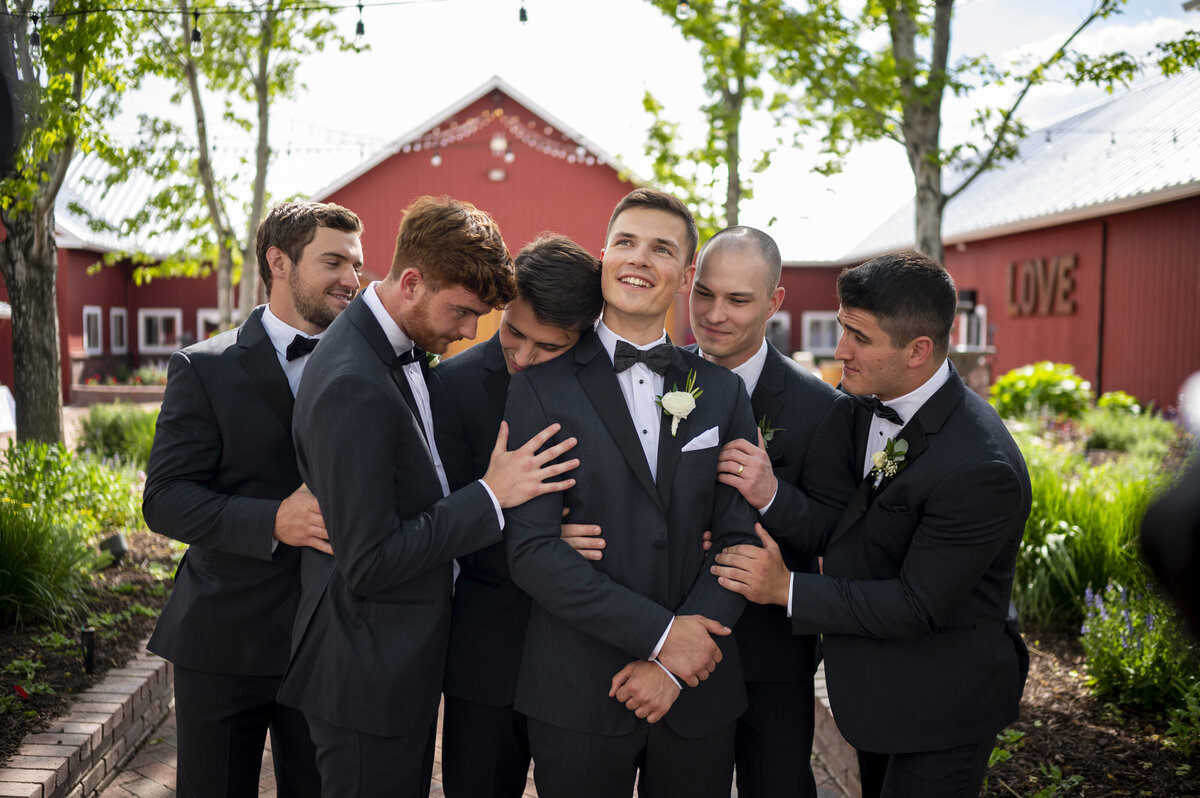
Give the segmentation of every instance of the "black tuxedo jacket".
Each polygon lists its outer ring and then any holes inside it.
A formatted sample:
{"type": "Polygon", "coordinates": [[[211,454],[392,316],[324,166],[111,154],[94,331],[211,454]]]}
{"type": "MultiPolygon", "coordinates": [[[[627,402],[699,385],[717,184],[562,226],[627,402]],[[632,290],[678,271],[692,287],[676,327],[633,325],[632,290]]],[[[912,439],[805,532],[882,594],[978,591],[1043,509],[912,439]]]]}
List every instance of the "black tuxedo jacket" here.
{"type": "Polygon", "coordinates": [[[191,544],[177,572],[175,584],[147,648],[183,667],[217,674],[281,676],[287,664],[291,630],[300,593],[300,552],[281,543],[272,551],[274,520],[280,503],[301,485],[291,436],[292,394],[274,348],[262,324],[262,307],[255,309],[242,326],[186,348],[171,357],[166,388],[147,471],[143,508],[147,525],[157,533],[191,544]]]}
{"type": "MultiPolygon", "coordinates": [[[[750,400],[756,421],[776,430],[766,448],[778,483],[777,494],[761,523],[775,537],[789,569],[796,572],[818,573],[816,557],[801,552],[784,538],[807,532],[818,535],[832,530],[853,493],[853,404],[850,399],[800,367],[768,342],[767,359],[750,400]]],[[[747,681],[780,683],[809,679],[817,666],[816,635],[793,635],[785,607],[748,603],[735,630],[747,681]]]]}
{"type": "MultiPolygon", "coordinates": [[[[689,370],[696,370],[695,386],[704,391],[691,414],[671,436],[671,419],[663,415],[659,439],[657,480],[651,474],[608,355],[594,332],[588,330],[570,352],[512,377],[506,411],[514,447],[552,422],[563,424],[558,439],[574,436],[579,442],[570,454],[582,463],[572,474],[577,486],[565,492],[546,495],[509,511],[505,538],[513,579],[534,598],[517,690],[516,709],[553,725],[593,734],[616,735],[634,731],[636,716],[608,694],[612,677],[631,660],[649,658],[673,615],[699,614],[733,627],[745,605],[741,597],[720,587],[710,572],[700,541],[704,530],[712,529],[716,548],[757,540],[752,530],[756,514],[734,489],[715,483],[719,447],[734,438],[754,438],[754,424],[743,382],[737,376],[679,348],[674,350],[664,386],[683,388],[689,370]],[[564,503],[573,522],[599,524],[607,544],[602,561],[585,561],[559,537],[564,503]],[[683,447],[711,428],[711,446],[683,453],[683,447]]],[[[711,677],[696,688],[686,688],[662,721],[682,737],[704,736],[734,721],[745,709],[744,680],[734,640],[717,638],[725,657],[711,677]]]]}
{"type": "MultiPolygon", "coordinates": [[[[459,558],[460,572],[455,586],[444,687],[445,694],[474,703],[497,707],[513,705],[531,599],[512,582],[502,542],[459,558]]],[[[510,378],[497,335],[443,362],[429,373],[437,444],[451,490],[456,490],[485,474],[503,415],[510,378]]]]}
{"type": "Polygon", "coordinates": [[[426,731],[437,714],[449,626],[452,559],[500,539],[499,520],[485,488],[476,482],[443,498],[431,453],[415,410],[408,383],[380,326],[361,296],[330,326],[308,364],[297,396],[293,427],[300,473],[320,502],[334,557],[306,548],[302,568],[302,596],[296,619],[293,654],[280,690],[279,701],[347,729],[382,736],[400,736],[426,731]]]}
{"type": "MultiPolygon", "coordinates": [[[[989,738],[1016,718],[1029,658],[1009,608],[1016,555],[1031,506],[1030,482],[1022,455],[993,408],[965,387],[951,366],[951,377],[905,425],[898,437],[909,441],[908,465],[875,488],[873,475],[864,479],[824,547],[824,575],[793,575],[793,630],[798,633],[822,632],[830,702],[840,730],[856,749],[884,753],[941,750],[989,738]]],[[[859,406],[855,422],[860,475],[871,413],[859,406]]]]}

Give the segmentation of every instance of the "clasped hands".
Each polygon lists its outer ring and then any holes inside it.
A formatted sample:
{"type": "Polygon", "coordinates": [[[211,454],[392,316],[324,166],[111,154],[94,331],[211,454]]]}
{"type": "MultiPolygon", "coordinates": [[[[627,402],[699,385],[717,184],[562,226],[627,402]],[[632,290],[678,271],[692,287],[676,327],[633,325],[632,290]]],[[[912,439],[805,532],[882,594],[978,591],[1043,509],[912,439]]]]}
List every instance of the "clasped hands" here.
{"type": "Polygon", "coordinates": [[[722,653],[711,635],[728,636],[732,630],[718,622],[698,615],[676,616],[656,661],[638,660],[629,663],[612,678],[609,695],[622,703],[638,717],[653,723],[665,716],[682,690],[668,674],[668,670],[690,686],[695,687],[710,676],[722,659],[722,653]]]}

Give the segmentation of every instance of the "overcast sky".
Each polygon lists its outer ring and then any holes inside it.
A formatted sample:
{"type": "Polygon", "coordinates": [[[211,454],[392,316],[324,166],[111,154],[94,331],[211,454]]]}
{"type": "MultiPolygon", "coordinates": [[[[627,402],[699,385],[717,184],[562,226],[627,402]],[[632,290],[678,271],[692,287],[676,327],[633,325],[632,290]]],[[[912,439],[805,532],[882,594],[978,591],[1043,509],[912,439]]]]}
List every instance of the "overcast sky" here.
{"type": "MultiPolygon", "coordinates": [[[[648,89],[666,106],[665,117],[681,122],[688,147],[699,143],[704,132],[698,109],[704,102],[698,49],[684,40],[669,19],[644,0],[524,0],[529,22],[518,22],[521,0],[419,0],[409,3],[363,9],[369,53],[327,53],[312,57],[300,70],[307,88],[295,102],[277,104],[272,111],[272,141],[282,154],[272,167],[269,188],[275,198],[316,191],[351,169],[374,151],[440,112],[495,75],[643,176],[650,172],[643,150],[650,117],[642,111],[642,94],[648,89]]],[[[842,175],[828,179],[812,173],[813,154],[789,148],[774,155],[770,171],[754,177],[755,199],[742,204],[742,223],[765,227],[776,237],[787,260],[833,259],[850,249],[912,195],[912,180],[902,148],[893,144],[873,144],[853,150],[842,175]]],[[[1003,65],[1032,54],[1048,54],[1088,14],[1089,0],[958,0],[952,32],[952,58],[984,52],[1003,65]]],[[[1122,15],[1096,25],[1077,41],[1078,49],[1094,52],[1121,49],[1137,53],[1200,24],[1200,13],[1183,11],[1181,0],[1129,0],[1122,15]]],[[[1055,84],[1033,90],[1021,109],[1031,128],[1043,126],[1105,99],[1104,92],[1055,84]]],[[[944,103],[943,144],[965,137],[973,108],[984,103],[1006,105],[1014,89],[1001,87],[944,103]]],[[[748,120],[744,128],[743,160],[753,163],[756,147],[770,146],[779,134],[765,116],[748,120]]],[[[251,150],[252,138],[223,132],[216,139],[218,148],[251,150]]],[[[161,104],[161,94],[150,91],[127,103],[131,111],[161,104]]],[[[352,35],[358,12],[353,7],[339,14],[347,36],[352,35]]]]}

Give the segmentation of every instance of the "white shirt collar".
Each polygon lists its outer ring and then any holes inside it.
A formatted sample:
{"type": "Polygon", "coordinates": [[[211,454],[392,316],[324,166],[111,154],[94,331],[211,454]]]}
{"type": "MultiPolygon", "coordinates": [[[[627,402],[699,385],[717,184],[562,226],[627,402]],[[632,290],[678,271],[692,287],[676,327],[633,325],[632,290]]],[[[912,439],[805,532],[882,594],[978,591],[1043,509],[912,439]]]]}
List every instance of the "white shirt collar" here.
{"type": "Polygon", "coordinates": [[[280,320],[272,311],[269,304],[266,304],[261,318],[264,328],[275,349],[280,356],[286,359],[286,349],[292,342],[296,335],[308,338],[319,338],[325,333],[323,331],[314,335],[304,332],[280,320]]]}
{"type": "MultiPolygon", "coordinates": [[[[614,354],[617,341],[624,340],[614,332],[601,320],[596,327],[596,332],[608,356],[611,363],[614,359],[614,354]]],[[[644,351],[663,343],[667,342],[667,338],[665,330],[657,341],[644,345],[635,345],[627,341],[637,349],[644,351]]]]}
{"type": "Polygon", "coordinates": [[[363,300],[378,322],[397,355],[410,351],[415,344],[400,327],[393,317],[386,310],[377,294],[376,287],[380,281],[374,281],[362,292],[363,300]]]}
{"type": "Polygon", "coordinates": [[[748,395],[752,396],[764,368],[767,355],[767,342],[764,338],[755,354],[741,364],[731,369],[731,372],[741,377],[746,386],[748,395]]]}
{"type": "Polygon", "coordinates": [[[932,377],[914,391],[892,400],[883,403],[897,412],[906,424],[910,421],[924,404],[946,383],[949,378],[950,372],[948,360],[944,360],[939,368],[932,377]]]}

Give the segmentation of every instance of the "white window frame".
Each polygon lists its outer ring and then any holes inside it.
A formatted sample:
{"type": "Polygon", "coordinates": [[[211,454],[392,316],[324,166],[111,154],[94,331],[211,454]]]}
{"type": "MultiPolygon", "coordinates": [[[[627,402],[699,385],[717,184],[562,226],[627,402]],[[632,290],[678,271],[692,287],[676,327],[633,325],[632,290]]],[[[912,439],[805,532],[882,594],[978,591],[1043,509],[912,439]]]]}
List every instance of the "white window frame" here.
{"type": "Polygon", "coordinates": [[[128,313],[125,307],[112,307],[110,311],[110,349],[112,354],[124,354],[128,352],[128,313]],[[120,333],[120,344],[118,344],[118,329],[120,333]]]}
{"type": "Polygon", "coordinates": [[[956,323],[954,348],[959,351],[978,351],[986,349],[988,344],[988,316],[987,307],[983,305],[976,305],[972,310],[959,312],[956,316],[956,323]],[[977,335],[971,336],[971,319],[977,319],[977,323],[974,327],[977,335]]]}
{"type": "Polygon", "coordinates": [[[790,347],[792,324],[791,311],[779,310],[767,320],[767,338],[784,354],[790,356],[790,347]],[[783,346],[778,345],[776,337],[787,343],[783,346]]]}
{"type": "Polygon", "coordinates": [[[85,305],[83,309],[83,338],[84,354],[89,355],[103,355],[103,315],[101,306],[85,305]],[[96,340],[89,342],[89,319],[94,319],[96,335],[96,340]]]}
{"type": "Polygon", "coordinates": [[[837,343],[840,337],[840,325],[837,319],[837,311],[803,311],[801,319],[801,347],[803,351],[809,352],[815,357],[833,357],[836,351],[837,343]],[[828,333],[831,328],[835,331],[831,346],[828,342],[828,333]],[[824,328],[824,334],[818,335],[814,328],[818,325],[824,328]]]}
{"type": "Polygon", "coordinates": [[[178,308],[140,308],[137,315],[138,339],[138,348],[139,354],[170,354],[177,351],[179,338],[183,335],[182,320],[182,311],[178,308]],[[151,316],[161,318],[170,317],[174,320],[176,332],[176,342],[172,344],[151,344],[146,341],[144,322],[146,318],[151,316]]]}
{"type": "Polygon", "coordinates": [[[206,322],[215,327],[219,324],[219,309],[215,308],[201,308],[196,311],[196,337],[197,341],[204,340],[203,336],[203,332],[206,322]]]}

